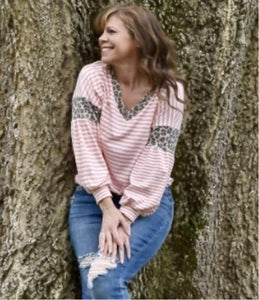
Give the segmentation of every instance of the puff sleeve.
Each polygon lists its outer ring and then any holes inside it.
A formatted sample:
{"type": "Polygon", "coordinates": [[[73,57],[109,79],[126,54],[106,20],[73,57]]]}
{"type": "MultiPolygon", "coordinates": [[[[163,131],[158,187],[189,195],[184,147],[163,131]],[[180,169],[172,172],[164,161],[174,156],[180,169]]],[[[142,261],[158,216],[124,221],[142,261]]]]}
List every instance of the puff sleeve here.
{"type": "Polygon", "coordinates": [[[98,74],[96,74],[92,68],[87,65],[80,72],[77,81],[72,100],[72,109],[71,132],[73,150],[77,169],[76,181],[82,185],[86,191],[93,194],[97,202],[97,203],[105,197],[111,196],[111,193],[109,189],[110,178],[106,163],[102,154],[99,132],[99,127],[102,110],[102,98],[100,88],[98,85],[98,74]]]}
{"type": "MultiPolygon", "coordinates": [[[[160,100],[154,118],[148,141],[136,162],[130,176],[130,184],[125,188],[124,193],[120,201],[121,206],[119,210],[132,221],[133,221],[140,215],[144,216],[152,214],[158,207],[165,188],[171,178],[170,177],[174,163],[175,151],[181,127],[183,117],[184,103],[178,102],[172,90],[170,99],[170,103],[179,109],[178,110],[171,107],[166,100],[160,100]]],[[[177,82],[179,99],[184,99],[184,89],[182,84],[177,82]]]]}

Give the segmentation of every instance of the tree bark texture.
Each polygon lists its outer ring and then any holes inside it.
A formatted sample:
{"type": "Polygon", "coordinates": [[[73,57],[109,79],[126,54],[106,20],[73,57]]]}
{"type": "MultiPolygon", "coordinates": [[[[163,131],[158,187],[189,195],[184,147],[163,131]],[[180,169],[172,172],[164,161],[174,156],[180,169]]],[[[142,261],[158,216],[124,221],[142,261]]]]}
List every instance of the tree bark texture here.
{"type": "MultiPolygon", "coordinates": [[[[174,181],[172,189],[175,201],[175,214],[173,226],[165,244],[156,256],[130,284],[131,293],[134,298],[199,298],[250,299],[258,297],[258,278],[257,235],[258,231],[257,174],[257,1],[221,0],[144,0],[135,2],[146,6],[155,12],[169,36],[175,40],[179,57],[180,71],[189,82],[189,92],[192,103],[190,116],[184,122],[176,153],[176,161],[173,173],[174,181]]],[[[0,282],[2,298],[50,298],[55,299],[80,297],[77,268],[69,240],[67,216],[74,183],[75,167],[70,136],[71,99],[77,75],[82,66],[98,58],[97,42],[91,26],[94,14],[109,1],[73,0],[64,1],[36,0],[21,1],[0,0],[0,30],[0,160],[1,172],[0,207],[1,215],[0,282]]]]}

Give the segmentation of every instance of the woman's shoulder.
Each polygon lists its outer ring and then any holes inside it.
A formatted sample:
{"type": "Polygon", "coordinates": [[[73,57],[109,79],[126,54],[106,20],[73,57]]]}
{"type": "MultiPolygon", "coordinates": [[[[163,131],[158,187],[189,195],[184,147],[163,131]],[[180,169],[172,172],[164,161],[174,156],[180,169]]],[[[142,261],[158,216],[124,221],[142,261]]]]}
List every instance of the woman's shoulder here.
{"type": "Polygon", "coordinates": [[[109,90],[110,83],[108,75],[108,68],[106,64],[100,61],[96,61],[83,66],[79,74],[79,76],[81,84],[85,86],[89,91],[93,91],[101,97],[105,96],[109,90]]]}
{"type": "Polygon", "coordinates": [[[98,80],[98,78],[104,79],[104,77],[107,77],[107,73],[108,69],[107,64],[106,64],[101,61],[97,61],[90,63],[83,66],[80,72],[82,74],[90,79],[94,79],[94,81],[98,80]]]}

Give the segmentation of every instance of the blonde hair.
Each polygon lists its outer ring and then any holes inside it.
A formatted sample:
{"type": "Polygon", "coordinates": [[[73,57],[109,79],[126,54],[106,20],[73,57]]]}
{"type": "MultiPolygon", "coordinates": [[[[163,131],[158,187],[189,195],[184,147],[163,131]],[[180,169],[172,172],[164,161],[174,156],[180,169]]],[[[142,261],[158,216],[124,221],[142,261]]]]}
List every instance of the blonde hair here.
{"type": "Polygon", "coordinates": [[[146,8],[137,5],[117,4],[111,4],[102,9],[96,18],[94,23],[96,31],[100,34],[103,32],[107,21],[111,15],[115,15],[119,17],[124,24],[132,38],[136,41],[140,49],[140,61],[139,70],[143,75],[147,77],[152,87],[152,91],[156,91],[161,92],[161,89],[165,88],[167,92],[167,96],[169,99],[171,86],[174,90],[177,100],[189,106],[190,102],[187,96],[187,82],[177,73],[177,57],[174,43],[166,35],[154,14],[146,8]],[[185,99],[181,100],[178,96],[177,80],[183,84],[185,91],[185,99]]]}

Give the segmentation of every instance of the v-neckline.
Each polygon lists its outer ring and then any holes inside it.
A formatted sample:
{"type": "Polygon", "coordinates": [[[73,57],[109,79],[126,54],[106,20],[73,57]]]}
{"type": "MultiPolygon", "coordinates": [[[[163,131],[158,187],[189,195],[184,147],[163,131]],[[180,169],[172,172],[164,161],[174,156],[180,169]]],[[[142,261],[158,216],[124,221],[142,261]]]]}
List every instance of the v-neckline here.
{"type": "Polygon", "coordinates": [[[147,92],[141,100],[135,105],[129,109],[126,107],[122,98],[121,89],[120,85],[116,77],[114,69],[111,66],[110,70],[111,80],[113,91],[114,97],[117,104],[119,110],[123,117],[127,120],[129,120],[135,116],[148,104],[151,99],[153,95],[153,92],[147,92]]]}

